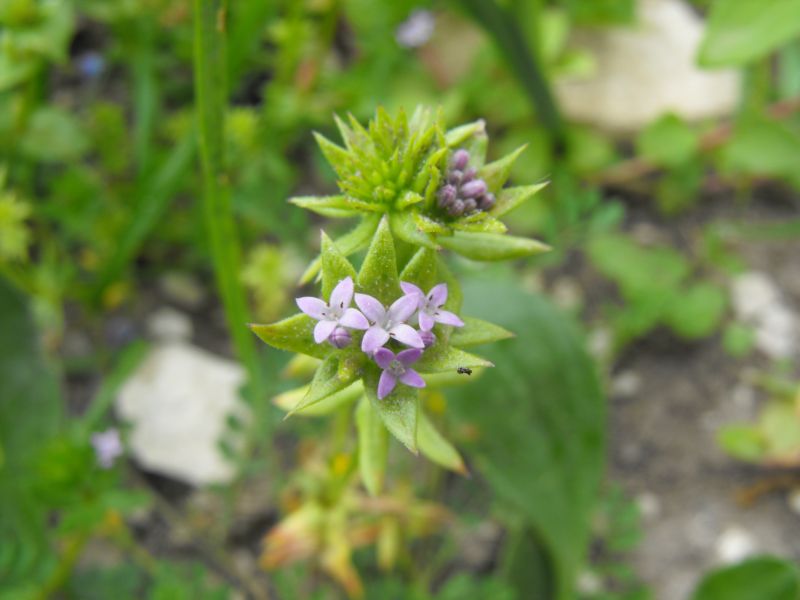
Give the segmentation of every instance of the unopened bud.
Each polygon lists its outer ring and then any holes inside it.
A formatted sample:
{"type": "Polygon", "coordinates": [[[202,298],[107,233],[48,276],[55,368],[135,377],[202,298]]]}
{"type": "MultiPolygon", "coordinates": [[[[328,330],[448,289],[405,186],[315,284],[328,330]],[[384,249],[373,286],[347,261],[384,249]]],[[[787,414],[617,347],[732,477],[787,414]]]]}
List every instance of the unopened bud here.
{"type": "Polygon", "coordinates": [[[486,183],[481,179],[475,179],[477,180],[470,181],[461,186],[460,191],[460,196],[467,198],[476,198],[486,193],[488,189],[486,183]]]}
{"type": "Polygon", "coordinates": [[[464,199],[464,213],[470,213],[474,211],[478,208],[478,203],[475,199],[471,198],[466,198],[468,199],[464,199]]]}
{"type": "Polygon", "coordinates": [[[478,206],[480,210],[487,211],[494,207],[496,200],[495,196],[490,192],[488,192],[478,198],[478,206]]]}
{"type": "Polygon", "coordinates": [[[441,189],[438,193],[438,203],[440,208],[447,210],[452,204],[456,199],[457,195],[457,191],[455,186],[447,184],[441,188],[441,189]]]}
{"type": "Polygon", "coordinates": [[[447,207],[447,212],[452,216],[459,216],[463,214],[464,210],[464,201],[457,198],[447,207]]]}
{"type": "Polygon", "coordinates": [[[449,184],[456,186],[460,184],[462,180],[463,173],[458,170],[450,170],[447,175],[447,180],[449,184]]]}
{"type": "Polygon", "coordinates": [[[431,331],[420,331],[419,336],[423,343],[425,348],[432,346],[436,342],[436,338],[435,334],[431,331]]]}
{"type": "Polygon", "coordinates": [[[469,161],[470,157],[469,152],[463,149],[459,149],[452,155],[450,163],[451,168],[456,170],[463,171],[466,167],[469,161]]]}
{"type": "Polygon", "coordinates": [[[475,179],[477,175],[477,170],[473,167],[469,167],[463,171],[461,182],[463,184],[471,181],[475,179]]]}
{"type": "Polygon", "coordinates": [[[352,340],[350,332],[345,328],[338,325],[330,336],[328,340],[331,345],[338,349],[342,349],[350,344],[352,340]]]}

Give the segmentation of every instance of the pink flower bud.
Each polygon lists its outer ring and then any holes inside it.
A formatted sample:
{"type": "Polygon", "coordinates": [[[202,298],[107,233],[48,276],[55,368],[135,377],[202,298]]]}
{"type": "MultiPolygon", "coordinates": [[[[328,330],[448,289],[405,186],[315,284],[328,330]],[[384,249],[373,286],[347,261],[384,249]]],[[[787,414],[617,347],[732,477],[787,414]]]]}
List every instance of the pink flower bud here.
{"type": "Polygon", "coordinates": [[[480,210],[487,211],[494,207],[496,200],[495,196],[490,192],[488,192],[482,196],[478,198],[478,206],[480,210]]]}
{"type": "Polygon", "coordinates": [[[477,175],[477,171],[474,167],[470,167],[463,171],[461,182],[463,184],[473,180],[477,175]]]}
{"type": "Polygon", "coordinates": [[[337,349],[341,349],[349,345],[352,341],[352,337],[350,333],[345,327],[337,326],[328,339],[329,343],[337,349]]]}
{"type": "Polygon", "coordinates": [[[461,186],[460,191],[460,196],[466,198],[476,198],[486,193],[488,189],[486,183],[481,179],[475,179],[477,180],[470,181],[461,186]]]}
{"type": "Polygon", "coordinates": [[[456,170],[463,171],[466,167],[469,161],[470,157],[469,152],[463,149],[459,149],[452,155],[450,163],[450,167],[456,170]]]}
{"type": "Polygon", "coordinates": [[[436,342],[436,338],[435,334],[431,331],[420,331],[419,334],[423,342],[425,348],[432,346],[436,342]]]}

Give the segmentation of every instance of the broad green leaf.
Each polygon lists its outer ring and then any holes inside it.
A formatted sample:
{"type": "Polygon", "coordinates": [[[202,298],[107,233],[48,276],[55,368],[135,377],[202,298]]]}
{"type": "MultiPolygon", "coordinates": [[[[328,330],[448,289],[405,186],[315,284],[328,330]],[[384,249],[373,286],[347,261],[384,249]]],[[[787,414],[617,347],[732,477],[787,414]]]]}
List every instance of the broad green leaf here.
{"type": "Polygon", "coordinates": [[[306,315],[301,313],[272,324],[251,324],[250,328],[261,340],[275,348],[291,352],[305,354],[312,357],[324,359],[331,353],[332,347],[327,344],[316,344],[313,335],[313,331],[317,321],[306,315]]]}
{"type": "Polygon", "coordinates": [[[317,196],[297,197],[290,198],[289,202],[295,205],[328,217],[346,217],[356,215],[359,211],[374,212],[381,212],[383,208],[379,205],[369,203],[342,195],[321,197],[317,196]]]}
{"type": "Polygon", "coordinates": [[[771,0],[767,2],[760,0],[715,0],[712,5],[704,38],[699,51],[699,61],[702,66],[710,68],[743,65],[763,57],[800,34],[800,0],[771,0]]]}
{"type": "Polygon", "coordinates": [[[724,567],[710,573],[702,580],[692,596],[692,600],[796,600],[800,595],[800,577],[796,565],[791,562],[774,557],[764,556],[747,560],[734,566],[724,567]]]}
{"type": "Polygon", "coordinates": [[[444,305],[444,308],[460,315],[463,302],[463,295],[461,285],[458,279],[453,274],[443,260],[440,257],[437,262],[438,266],[437,270],[439,279],[448,285],[448,298],[444,305]]]}
{"type": "Polygon", "coordinates": [[[0,276],[0,383],[0,490],[0,564],[0,579],[10,590],[20,584],[36,581],[45,565],[49,550],[46,536],[47,512],[40,499],[34,475],[41,448],[52,440],[57,433],[61,415],[61,401],[56,377],[44,360],[39,344],[40,334],[36,329],[26,299],[0,276]]]}
{"type": "Polygon", "coordinates": [[[350,276],[355,284],[357,276],[355,269],[349,261],[339,250],[333,241],[323,232],[321,232],[321,254],[320,254],[322,265],[322,294],[324,299],[329,300],[332,291],[338,283],[350,276]]]}
{"type": "Polygon", "coordinates": [[[783,177],[792,177],[797,175],[797,162],[796,157],[800,151],[800,135],[785,124],[759,115],[749,115],[735,125],[732,139],[724,146],[721,154],[722,164],[726,170],[748,174],[783,177]]]}
{"type": "Polygon", "coordinates": [[[432,461],[443,467],[454,471],[466,475],[468,472],[460,455],[453,445],[443,437],[423,411],[420,411],[417,436],[418,440],[418,444],[420,452],[432,461]]]}
{"type": "Polygon", "coordinates": [[[311,406],[326,399],[350,386],[354,380],[353,374],[343,380],[340,376],[339,363],[339,357],[334,354],[327,357],[317,370],[310,385],[307,393],[295,407],[291,411],[288,416],[311,406]]]}
{"type": "MultiPolygon", "coordinates": [[[[352,230],[339,238],[334,242],[339,251],[345,256],[349,256],[367,246],[371,240],[381,218],[381,215],[370,215],[362,218],[361,222],[352,230]]],[[[321,258],[317,257],[307,268],[301,277],[300,282],[301,285],[308,283],[317,275],[321,267],[321,258]]]]}
{"type": "Polygon", "coordinates": [[[766,448],[764,443],[763,436],[756,426],[744,424],[724,426],[717,434],[717,440],[720,446],[728,453],[735,458],[746,461],[754,462],[759,461],[764,458],[766,448]]]}
{"type": "Polygon", "coordinates": [[[465,347],[489,343],[509,338],[514,337],[513,333],[497,325],[483,320],[470,317],[461,317],[465,324],[464,327],[454,329],[449,340],[450,344],[460,347],[465,347]]]}
{"type": "Polygon", "coordinates": [[[478,175],[485,181],[490,191],[496,194],[498,194],[508,179],[510,175],[513,164],[519,156],[526,148],[527,144],[518,148],[511,153],[495,161],[484,166],[478,171],[478,175]]]}
{"type": "Polygon", "coordinates": [[[441,245],[461,255],[474,260],[492,262],[520,258],[543,253],[549,251],[550,247],[543,243],[536,240],[493,233],[477,233],[457,232],[451,237],[441,237],[437,239],[441,245]]]}
{"type": "Polygon", "coordinates": [[[88,149],[89,142],[80,123],[72,114],[57,108],[41,108],[34,113],[23,136],[19,143],[19,148],[30,158],[47,163],[78,160],[88,149]]]}
{"type": "Polygon", "coordinates": [[[394,301],[402,294],[399,284],[395,248],[388,221],[385,217],[380,223],[371,242],[366,256],[359,272],[357,281],[359,290],[371,295],[386,305],[390,305],[394,301]]]}
{"type": "Polygon", "coordinates": [[[297,410],[297,405],[307,396],[311,384],[306,385],[284,392],[273,398],[273,402],[277,407],[286,412],[291,412],[295,415],[313,417],[327,415],[339,408],[354,401],[363,395],[363,385],[359,379],[344,389],[331,395],[316,403],[297,410]]]}
{"type": "Polygon", "coordinates": [[[454,347],[440,343],[436,343],[425,351],[419,361],[413,367],[421,373],[439,373],[451,371],[455,372],[460,368],[490,367],[494,366],[491,362],[487,360],[454,347]]]}
{"type": "Polygon", "coordinates": [[[393,392],[385,398],[378,400],[377,395],[377,388],[380,372],[377,366],[370,365],[365,369],[364,380],[364,386],[367,397],[389,431],[394,436],[412,452],[417,454],[417,434],[419,407],[419,397],[418,390],[398,383],[393,392]]]}
{"type": "Polygon", "coordinates": [[[412,283],[418,286],[426,293],[435,285],[440,283],[438,277],[437,256],[435,252],[426,248],[420,248],[403,269],[399,277],[401,281],[412,283]]]}
{"type": "Polygon", "coordinates": [[[358,436],[358,457],[361,479],[370,495],[375,496],[381,493],[384,484],[388,455],[388,445],[389,439],[387,429],[377,412],[367,398],[363,397],[356,410],[356,425],[358,436]]]}
{"type": "Polygon", "coordinates": [[[398,238],[403,241],[414,246],[420,246],[432,249],[438,249],[439,247],[428,234],[419,227],[415,218],[415,213],[411,211],[390,213],[390,219],[391,229],[398,238]]]}
{"type": "Polygon", "coordinates": [[[548,562],[553,565],[555,576],[553,599],[564,600],[574,597],[576,575],[583,566],[590,535],[590,524],[603,471],[605,451],[605,405],[595,369],[572,322],[542,299],[525,292],[512,279],[498,276],[475,278],[465,284],[465,311],[492,320],[515,331],[517,337],[487,348],[486,354],[497,366],[470,386],[452,388],[447,410],[460,425],[474,428],[476,434],[464,443],[463,451],[473,459],[473,463],[501,503],[500,513],[520,525],[532,528],[544,546],[548,562]]]}
{"type": "Polygon", "coordinates": [[[496,203],[494,207],[489,211],[492,216],[499,217],[511,211],[535,195],[535,194],[548,185],[548,181],[538,184],[508,188],[501,190],[497,196],[496,203]]]}
{"type": "Polygon", "coordinates": [[[778,401],[768,404],[760,416],[758,425],[765,443],[767,457],[778,460],[786,458],[797,460],[800,455],[800,421],[798,417],[796,407],[789,403],[778,401]]]}
{"type": "Polygon", "coordinates": [[[447,387],[463,385],[469,385],[475,379],[481,376],[487,369],[480,367],[471,368],[471,374],[461,373],[457,371],[451,371],[440,373],[431,373],[421,374],[428,387],[447,387]]]}
{"type": "Polygon", "coordinates": [[[675,167],[690,161],[698,150],[699,135],[681,119],[673,114],[666,114],[648,125],[641,133],[637,140],[637,148],[640,156],[656,165],[666,167],[675,167]]]}
{"type": "Polygon", "coordinates": [[[690,339],[697,339],[708,336],[719,327],[727,307],[727,296],[724,290],[709,282],[701,282],[691,286],[687,289],[681,291],[680,296],[670,306],[667,316],[667,323],[678,335],[690,339]]]}

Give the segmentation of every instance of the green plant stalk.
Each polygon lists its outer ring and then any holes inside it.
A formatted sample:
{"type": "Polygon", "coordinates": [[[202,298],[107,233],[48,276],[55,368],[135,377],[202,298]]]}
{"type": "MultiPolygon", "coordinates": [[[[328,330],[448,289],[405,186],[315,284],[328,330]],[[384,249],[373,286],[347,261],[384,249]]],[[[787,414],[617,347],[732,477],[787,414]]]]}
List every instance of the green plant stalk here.
{"type": "Polygon", "coordinates": [[[566,148],[566,135],[563,121],[553,95],[534,50],[527,42],[518,24],[508,10],[498,5],[495,0],[460,0],[460,4],[471,17],[491,35],[518,81],[532,102],[537,114],[550,135],[556,156],[562,154],[566,148]]]}
{"type": "Polygon", "coordinates": [[[216,282],[224,307],[226,318],[237,354],[248,370],[250,383],[249,392],[256,408],[265,403],[264,392],[265,388],[254,338],[245,325],[249,322],[245,295],[239,281],[240,267],[240,248],[230,201],[229,186],[224,153],[224,125],[226,97],[225,21],[227,6],[226,0],[194,0],[194,42],[195,91],[198,121],[198,137],[203,176],[203,210],[216,282]]]}

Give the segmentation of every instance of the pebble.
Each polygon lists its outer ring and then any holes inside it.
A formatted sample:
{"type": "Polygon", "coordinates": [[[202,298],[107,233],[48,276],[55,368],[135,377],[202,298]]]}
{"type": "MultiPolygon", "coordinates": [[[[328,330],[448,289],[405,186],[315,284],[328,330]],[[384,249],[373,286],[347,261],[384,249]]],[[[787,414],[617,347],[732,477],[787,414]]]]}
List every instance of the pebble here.
{"type": "Polygon", "coordinates": [[[715,548],[715,552],[719,561],[724,564],[731,564],[736,563],[756,553],[757,549],[757,544],[752,534],[743,528],[737,525],[731,525],[726,528],[716,541],[715,548]]]}
{"type": "Polygon", "coordinates": [[[796,355],[799,346],[800,326],[797,316],[786,304],[778,287],[767,274],[760,272],[748,272],[738,276],[733,280],[731,289],[733,309],[738,319],[755,329],[755,347],[772,359],[789,359],[796,355]]]}
{"type": "Polygon", "coordinates": [[[611,384],[611,394],[617,397],[626,399],[634,397],[638,394],[641,388],[642,382],[640,375],[633,371],[629,370],[620,373],[613,378],[611,384]]]}
{"type": "Polygon", "coordinates": [[[153,312],[147,320],[147,329],[150,336],[154,339],[164,341],[186,341],[190,340],[193,334],[193,327],[192,322],[189,316],[181,312],[169,307],[161,307],[153,312]]]}

